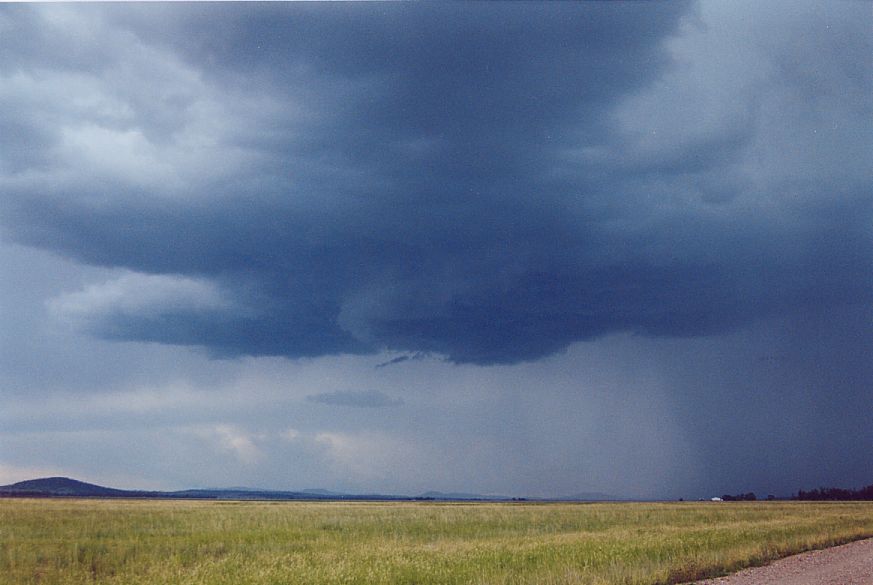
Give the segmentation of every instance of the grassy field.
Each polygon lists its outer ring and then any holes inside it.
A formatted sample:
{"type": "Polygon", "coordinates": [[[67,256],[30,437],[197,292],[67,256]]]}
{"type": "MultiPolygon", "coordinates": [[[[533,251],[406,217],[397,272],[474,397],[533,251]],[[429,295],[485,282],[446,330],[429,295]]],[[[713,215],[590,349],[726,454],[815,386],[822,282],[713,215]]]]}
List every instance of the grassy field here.
{"type": "Polygon", "coordinates": [[[203,585],[289,584],[639,584],[674,583],[721,573],[799,551],[873,535],[873,503],[703,503],[511,504],[231,502],[0,499],[0,584],[180,584],[203,585]]]}

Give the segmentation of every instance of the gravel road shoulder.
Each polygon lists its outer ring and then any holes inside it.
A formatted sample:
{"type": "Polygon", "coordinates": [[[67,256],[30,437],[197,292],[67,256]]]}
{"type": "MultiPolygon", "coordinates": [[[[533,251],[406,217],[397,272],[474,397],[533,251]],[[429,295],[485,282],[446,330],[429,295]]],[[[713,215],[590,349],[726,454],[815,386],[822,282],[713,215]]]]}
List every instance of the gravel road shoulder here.
{"type": "Polygon", "coordinates": [[[873,538],[831,548],[803,553],[775,561],[768,566],[746,569],[730,576],[695,582],[699,585],[873,585],[873,538]]]}

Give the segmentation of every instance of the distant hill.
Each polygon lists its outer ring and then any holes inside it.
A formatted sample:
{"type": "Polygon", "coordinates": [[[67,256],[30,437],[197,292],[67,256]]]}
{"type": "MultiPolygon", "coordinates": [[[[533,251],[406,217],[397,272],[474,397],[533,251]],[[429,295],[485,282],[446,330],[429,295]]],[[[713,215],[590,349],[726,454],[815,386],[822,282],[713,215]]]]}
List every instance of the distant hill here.
{"type": "Polygon", "coordinates": [[[312,495],[320,497],[343,497],[349,495],[341,492],[334,492],[329,490],[318,488],[309,488],[302,490],[302,494],[312,495]]]}
{"type": "Polygon", "coordinates": [[[169,492],[161,492],[159,497],[181,499],[208,499],[231,500],[289,500],[312,499],[325,499],[321,497],[299,492],[277,491],[258,489],[220,488],[212,489],[193,489],[169,492]]]}
{"type": "Polygon", "coordinates": [[[96,485],[65,477],[51,477],[24,481],[0,487],[0,497],[81,497],[126,498],[183,499],[255,500],[409,500],[411,497],[376,494],[352,495],[313,489],[304,491],[276,491],[241,487],[225,488],[194,489],[175,491],[153,491],[123,490],[96,485]]]}
{"type": "MultiPolygon", "coordinates": [[[[351,494],[334,492],[323,489],[307,489],[299,491],[289,491],[269,490],[245,487],[192,489],[176,491],[155,491],[125,490],[96,485],[65,477],[49,477],[24,481],[0,487],[0,497],[72,497],[182,499],[245,500],[361,500],[402,501],[425,500],[450,501],[506,501],[527,500],[527,498],[515,498],[506,496],[477,494],[473,493],[428,491],[417,496],[404,496],[377,494],[351,494]]],[[[613,501],[621,499],[607,494],[592,491],[559,498],[529,498],[533,501],[613,501]]]]}
{"type": "Polygon", "coordinates": [[[8,495],[59,496],[92,497],[120,497],[141,496],[146,492],[139,492],[110,488],[88,483],[65,477],[50,477],[24,481],[0,487],[0,495],[8,495]]]}

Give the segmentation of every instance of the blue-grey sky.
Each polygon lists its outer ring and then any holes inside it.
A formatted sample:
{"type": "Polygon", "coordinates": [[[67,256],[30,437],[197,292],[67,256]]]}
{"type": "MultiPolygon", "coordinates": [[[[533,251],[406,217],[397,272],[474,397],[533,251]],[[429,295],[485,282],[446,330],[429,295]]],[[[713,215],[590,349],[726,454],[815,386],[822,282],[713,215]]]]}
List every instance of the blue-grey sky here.
{"type": "Polygon", "coordinates": [[[97,4],[8,5],[0,8],[0,448],[0,483],[56,473],[122,487],[166,488],[227,485],[416,493],[430,489],[544,496],[596,491],[631,497],[694,497],[741,491],[784,494],[824,484],[850,487],[873,483],[873,18],[867,2],[702,2],[659,3],[97,4]]]}

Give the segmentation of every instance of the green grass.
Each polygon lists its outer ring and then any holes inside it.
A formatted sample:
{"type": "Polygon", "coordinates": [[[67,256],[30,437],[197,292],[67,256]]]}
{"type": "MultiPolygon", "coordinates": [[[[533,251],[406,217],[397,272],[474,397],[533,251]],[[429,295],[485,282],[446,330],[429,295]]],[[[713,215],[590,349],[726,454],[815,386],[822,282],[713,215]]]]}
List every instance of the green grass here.
{"type": "Polygon", "coordinates": [[[720,574],[796,552],[873,536],[873,503],[702,503],[510,504],[231,502],[0,499],[0,584],[180,584],[203,585],[290,584],[666,584],[720,574]]]}

